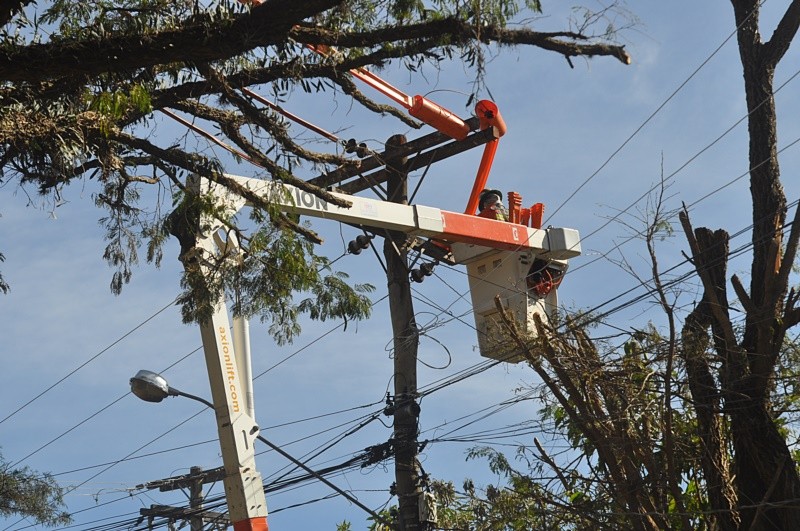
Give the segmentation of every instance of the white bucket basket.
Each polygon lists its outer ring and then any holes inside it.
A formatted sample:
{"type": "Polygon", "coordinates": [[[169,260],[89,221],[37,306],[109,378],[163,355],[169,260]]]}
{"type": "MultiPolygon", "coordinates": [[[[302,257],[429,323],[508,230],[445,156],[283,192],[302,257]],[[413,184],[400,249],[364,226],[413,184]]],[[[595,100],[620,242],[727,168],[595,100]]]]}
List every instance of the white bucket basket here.
{"type": "Polygon", "coordinates": [[[557,296],[557,286],[567,267],[565,260],[546,260],[536,255],[532,250],[508,251],[489,249],[485,247],[466,245],[453,245],[453,255],[457,262],[466,265],[480,353],[485,357],[515,364],[525,359],[515,342],[511,338],[503,323],[495,303],[495,297],[499,296],[503,306],[509,310],[523,338],[534,338],[537,334],[534,318],[537,314],[544,323],[549,323],[556,315],[558,303],[557,296]]]}

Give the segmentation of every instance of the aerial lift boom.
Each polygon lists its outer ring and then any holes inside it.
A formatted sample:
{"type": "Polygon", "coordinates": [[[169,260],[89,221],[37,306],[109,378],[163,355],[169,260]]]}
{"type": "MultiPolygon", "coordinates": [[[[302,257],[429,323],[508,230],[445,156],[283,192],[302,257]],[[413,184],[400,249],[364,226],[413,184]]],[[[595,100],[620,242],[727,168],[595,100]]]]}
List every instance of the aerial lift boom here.
{"type": "MultiPolygon", "coordinates": [[[[268,531],[266,502],[261,476],[256,467],[254,445],[259,432],[254,413],[247,324],[243,317],[234,317],[235,325],[232,333],[225,300],[219,300],[215,305],[211,318],[200,325],[202,340],[217,423],[225,476],[223,480],[229,511],[229,517],[236,531],[268,531]]],[[[196,238],[194,253],[215,255],[222,251],[230,252],[238,247],[234,234],[229,234],[226,242],[220,236],[218,220],[208,216],[200,220],[200,226],[207,226],[211,229],[196,238]]],[[[212,275],[210,262],[199,255],[197,262],[204,275],[212,275]]],[[[199,192],[199,183],[194,183],[195,191],[199,192]]]]}
{"type": "MultiPolygon", "coordinates": [[[[581,251],[578,231],[570,228],[538,228],[465,214],[446,211],[433,207],[418,205],[406,205],[333,192],[329,192],[332,196],[350,203],[350,207],[337,206],[311,193],[284,183],[240,176],[225,176],[250,191],[263,197],[283,210],[295,214],[334,220],[370,228],[403,232],[411,236],[427,237],[455,244],[463,244],[480,247],[485,251],[496,250],[516,251],[533,250],[540,258],[559,260],[573,258],[579,255],[581,251]]],[[[238,209],[247,204],[245,200],[231,193],[224,186],[206,181],[204,192],[228,202],[229,207],[238,209]]],[[[462,263],[467,258],[457,259],[455,263],[462,263]]],[[[465,257],[469,253],[462,252],[458,254],[465,257]]]]}
{"type": "MultiPolygon", "coordinates": [[[[434,246],[447,251],[453,262],[466,264],[481,354],[502,361],[521,361],[520,353],[498,347],[494,297],[498,294],[527,334],[535,333],[534,318],[538,315],[547,320],[557,307],[556,290],[565,271],[567,260],[580,254],[579,232],[565,228],[541,228],[541,204],[522,210],[520,195],[510,192],[511,218],[505,221],[475,216],[480,194],[486,185],[500,137],[506,132],[506,127],[495,103],[482,99],[475,108],[481,131],[492,129],[493,138],[487,141],[465,212],[457,213],[419,205],[406,205],[333,192],[334,196],[352,204],[349,208],[334,205],[309,192],[281,182],[227,175],[229,179],[289,213],[329,219],[361,227],[372,232],[390,230],[404,233],[410,238],[426,238],[435,242],[434,246]]],[[[266,502],[261,476],[256,469],[254,443],[259,434],[253,403],[247,322],[236,316],[232,333],[225,300],[218,300],[211,317],[200,326],[216,416],[225,472],[224,482],[230,517],[235,531],[268,531],[266,502]]],[[[466,139],[473,128],[452,112],[420,95],[410,97],[363,67],[349,71],[352,75],[389,97],[417,118],[458,142],[466,139]]],[[[220,219],[205,216],[198,222],[205,232],[195,237],[192,250],[203,275],[213,275],[213,257],[236,257],[239,246],[235,235],[220,219]]],[[[189,192],[198,195],[208,195],[230,215],[236,214],[248,202],[221,185],[195,176],[188,183],[189,192]]],[[[333,50],[323,46],[309,46],[318,53],[326,55],[333,50]]],[[[309,127],[308,123],[281,110],[288,117],[309,127]]],[[[313,129],[331,140],[336,138],[322,129],[313,129]]],[[[247,90],[251,98],[258,95],[247,90]]]]}
{"type": "MultiPolygon", "coordinates": [[[[411,115],[456,140],[464,140],[471,130],[465,121],[451,111],[421,95],[409,96],[367,69],[361,67],[350,69],[349,73],[369,86],[385,95],[406,109],[411,115]]],[[[476,104],[475,112],[479,120],[481,130],[496,128],[498,137],[486,143],[472,190],[465,210],[465,214],[475,214],[478,206],[479,197],[487,182],[497,149],[499,140],[506,132],[507,128],[496,104],[489,100],[481,100],[476,104]]],[[[326,56],[335,50],[325,45],[307,45],[310,49],[321,55],[326,56]]]]}
{"type": "MultiPolygon", "coordinates": [[[[537,228],[417,205],[405,205],[343,194],[332,193],[337,197],[353,204],[348,208],[337,206],[299,188],[274,181],[227,175],[228,179],[270,201],[286,212],[334,220],[375,230],[399,231],[411,236],[433,238],[450,246],[456,262],[471,268],[470,283],[482,355],[492,356],[492,348],[480,337],[490,335],[486,302],[493,303],[489,292],[502,292],[515,313],[529,323],[533,313],[544,315],[555,307],[555,289],[537,298],[527,289],[518,287],[520,273],[537,260],[543,263],[565,264],[566,260],[580,254],[579,232],[565,228],[537,228]],[[475,301],[478,293],[486,300],[475,301]]],[[[216,415],[226,477],[224,481],[231,519],[235,531],[267,531],[267,509],[261,477],[255,466],[254,442],[259,433],[252,402],[252,381],[249,370],[249,346],[245,327],[239,324],[232,335],[225,301],[219,300],[210,319],[200,325],[216,415]]],[[[224,254],[235,257],[238,244],[234,234],[219,220],[208,216],[199,224],[208,231],[196,239],[195,251],[204,274],[212,274],[209,257],[224,254]]],[[[194,176],[188,188],[198,195],[209,195],[232,216],[246,205],[246,200],[218,184],[194,176]]],[[[504,361],[518,361],[504,353],[504,361]]]]}

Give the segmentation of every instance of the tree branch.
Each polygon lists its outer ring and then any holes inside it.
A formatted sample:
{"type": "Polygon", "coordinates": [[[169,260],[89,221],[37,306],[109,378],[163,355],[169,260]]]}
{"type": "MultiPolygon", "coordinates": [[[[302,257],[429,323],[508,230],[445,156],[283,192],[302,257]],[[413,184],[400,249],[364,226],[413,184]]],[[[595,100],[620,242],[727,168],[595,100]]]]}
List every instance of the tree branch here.
{"type": "Polygon", "coordinates": [[[381,114],[389,114],[399,119],[407,125],[416,129],[422,128],[423,124],[415,120],[392,105],[378,104],[367,97],[360,91],[352,80],[338,73],[333,73],[328,77],[341,87],[342,91],[360,103],[369,110],[381,114]]]}
{"type": "Polygon", "coordinates": [[[194,102],[183,102],[175,107],[201,118],[217,123],[224,134],[243,150],[253,163],[269,171],[273,178],[277,179],[318,196],[332,204],[347,208],[353,203],[341,199],[333,195],[323,188],[296,177],[269,158],[264,155],[262,151],[245,139],[239,131],[241,123],[241,117],[232,113],[223,111],[194,102]]]}
{"type": "Polygon", "coordinates": [[[263,4],[246,13],[215,24],[205,22],[188,24],[179,29],[162,31],[154,34],[116,35],[92,39],[72,40],[35,44],[4,50],[0,53],[0,80],[16,82],[39,82],[64,76],[86,75],[93,76],[109,72],[125,72],[141,68],[170,63],[199,63],[227,59],[256,48],[284,43],[292,27],[301,21],[340,4],[342,0],[266,0],[263,4]]]}
{"type": "Polygon", "coordinates": [[[479,36],[481,41],[531,45],[560,53],[565,56],[613,56],[626,64],[630,64],[630,57],[622,46],[598,43],[578,43],[582,36],[566,33],[573,41],[555,38],[552,33],[542,33],[527,29],[511,30],[493,26],[477,28],[453,17],[422,23],[386,27],[367,32],[340,34],[306,26],[295,27],[302,21],[337,5],[342,0],[268,0],[248,13],[212,24],[207,22],[189,23],[179,29],[162,31],[152,34],[112,35],[89,39],[69,40],[21,46],[0,53],[0,80],[35,83],[67,76],[93,76],[110,72],[123,72],[170,63],[200,63],[224,60],[256,48],[280,44],[290,35],[300,42],[314,44],[335,44],[347,47],[370,47],[393,41],[435,39],[430,48],[466,42],[479,36]]]}
{"type": "Polygon", "coordinates": [[[711,370],[707,354],[708,336],[706,330],[712,322],[709,313],[709,303],[704,298],[685,319],[681,336],[683,349],[679,350],[684,363],[699,429],[699,436],[702,443],[701,463],[705,476],[709,502],[713,511],[711,516],[716,522],[720,530],[735,531],[739,528],[739,514],[735,509],[737,498],[732,482],[730,463],[726,449],[727,442],[720,412],[720,393],[711,370]]]}
{"type": "MultiPolygon", "coordinates": [[[[169,149],[163,149],[145,140],[120,132],[113,132],[114,139],[136,149],[161,158],[177,166],[207,178],[245,199],[255,206],[269,212],[270,205],[266,199],[224,175],[221,171],[214,169],[212,162],[196,154],[189,154],[173,148],[169,149]]],[[[322,239],[314,232],[298,224],[283,214],[270,217],[276,225],[289,228],[313,243],[322,243],[322,239]]]]}
{"type": "Polygon", "coordinates": [[[770,39],[765,45],[765,57],[773,66],[778,64],[789,48],[800,26],[800,0],[793,0],[787,9],[772,35],[770,39]]]}
{"type": "Polygon", "coordinates": [[[800,238],[800,204],[796,208],[791,230],[788,238],[785,244],[786,246],[775,282],[777,287],[776,292],[780,293],[784,293],[788,287],[789,277],[797,255],[798,245],[800,238]]]}
{"type": "Polygon", "coordinates": [[[4,26],[10,22],[24,7],[32,3],[34,0],[7,0],[0,4],[0,26],[4,26]]]}
{"type": "Polygon", "coordinates": [[[580,56],[610,56],[616,58],[625,64],[631,64],[631,59],[622,46],[598,43],[580,43],[575,41],[589,40],[580,34],[566,32],[558,33],[544,33],[526,29],[508,29],[493,25],[477,27],[454,17],[448,17],[434,21],[400,26],[386,27],[367,32],[357,32],[345,34],[336,34],[320,28],[305,26],[295,28],[291,33],[294,39],[307,44],[323,44],[347,47],[366,47],[379,45],[388,42],[403,40],[437,38],[442,39],[442,45],[463,43],[473,39],[486,43],[494,42],[510,45],[531,45],[559,53],[567,57],[580,56]],[[569,41],[557,38],[556,36],[573,39],[569,41]]]}
{"type": "Polygon", "coordinates": [[[729,317],[724,313],[722,304],[727,308],[727,301],[720,301],[717,295],[717,287],[710,277],[706,262],[699,257],[703,251],[699,246],[689,219],[687,210],[684,205],[684,209],[678,215],[691,250],[694,261],[695,259],[696,269],[704,287],[704,296],[708,298],[710,305],[711,312],[724,334],[724,339],[728,349],[734,348],[736,344],[735,335],[729,317]]]}
{"type": "Polygon", "coordinates": [[[738,276],[734,274],[731,279],[731,283],[737,296],[743,307],[746,313],[755,312],[755,307],[751,299],[747,293],[738,276]]]}
{"type": "MultiPolygon", "coordinates": [[[[243,115],[238,121],[243,121],[242,118],[264,129],[285,149],[309,161],[331,164],[338,166],[353,166],[356,162],[336,155],[309,151],[296,144],[288,134],[286,126],[256,107],[248,100],[233,89],[222,75],[210,67],[204,66],[201,71],[212,83],[223,96],[226,101],[239,109],[243,115]]],[[[222,111],[197,103],[185,102],[186,108],[205,109],[207,115],[211,113],[219,115],[222,111]]],[[[196,113],[188,110],[192,114],[196,113]]],[[[230,120],[225,120],[231,124],[230,120]]]]}

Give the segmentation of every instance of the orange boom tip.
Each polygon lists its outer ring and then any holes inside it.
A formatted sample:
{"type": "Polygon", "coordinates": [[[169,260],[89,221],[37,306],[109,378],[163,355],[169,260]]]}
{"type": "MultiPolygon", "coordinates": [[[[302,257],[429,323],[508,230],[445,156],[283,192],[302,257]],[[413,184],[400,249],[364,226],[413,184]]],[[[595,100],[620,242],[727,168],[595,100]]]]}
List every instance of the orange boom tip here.
{"type": "Polygon", "coordinates": [[[506,133],[507,128],[496,104],[489,100],[480,100],[475,107],[475,113],[479,119],[481,131],[490,127],[497,127],[500,136],[502,136],[506,133]]]}
{"type": "Polygon", "coordinates": [[[456,140],[462,140],[466,138],[470,131],[469,127],[463,120],[453,113],[419,95],[413,96],[413,102],[408,113],[456,140]]]}

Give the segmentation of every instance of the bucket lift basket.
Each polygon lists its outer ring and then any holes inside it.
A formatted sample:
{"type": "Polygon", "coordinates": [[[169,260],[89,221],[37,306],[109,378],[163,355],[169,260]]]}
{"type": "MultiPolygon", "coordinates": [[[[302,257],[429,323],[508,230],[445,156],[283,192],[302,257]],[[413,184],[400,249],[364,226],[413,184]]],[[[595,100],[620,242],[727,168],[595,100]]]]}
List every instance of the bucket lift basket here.
{"type": "Polygon", "coordinates": [[[510,311],[518,329],[525,338],[535,338],[537,334],[534,318],[537,314],[545,324],[555,320],[558,305],[557,288],[567,268],[567,260],[554,260],[535,254],[533,250],[506,251],[470,245],[453,245],[453,253],[457,262],[466,265],[480,353],[484,357],[511,363],[517,363],[525,360],[516,342],[512,340],[503,323],[494,300],[499,296],[503,306],[510,311]]]}

